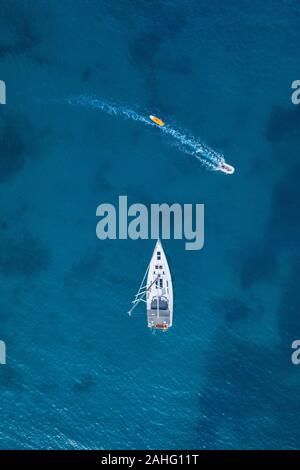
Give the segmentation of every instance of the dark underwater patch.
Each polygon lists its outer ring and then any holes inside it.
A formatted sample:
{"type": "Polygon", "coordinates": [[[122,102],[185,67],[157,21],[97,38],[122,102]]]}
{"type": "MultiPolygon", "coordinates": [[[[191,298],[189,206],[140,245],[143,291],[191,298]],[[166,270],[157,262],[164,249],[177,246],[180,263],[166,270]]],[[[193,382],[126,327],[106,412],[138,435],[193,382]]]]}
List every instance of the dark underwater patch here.
{"type": "Polygon", "coordinates": [[[30,236],[23,236],[21,239],[15,239],[5,238],[1,240],[0,249],[0,272],[7,276],[33,276],[45,270],[49,266],[50,260],[49,252],[40,241],[30,236]]]}
{"type": "Polygon", "coordinates": [[[85,375],[87,376],[82,376],[81,378],[76,380],[76,382],[72,385],[71,389],[73,392],[82,393],[87,393],[91,391],[96,387],[97,383],[97,382],[94,377],[90,375],[85,375]]]}
{"type": "Polygon", "coordinates": [[[52,394],[58,391],[59,389],[59,387],[57,383],[56,382],[44,381],[46,382],[41,382],[38,384],[38,388],[42,393],[47,395],[50,393],[52,394]]]}
{"type": "Polygon", "coordinates": [[[153,69],[155,68],[155,56],[160,47],[161,43],[159,36],[156,32],[142,32],[133,40],[129,46],[129,52],[132,60],[134,64],[139,66],[146,67],[153,69]]]}
{"type": "Polygon", "coordinates": [[[175,114],[176,107],[174,103],[168,102],[165,105],[165,96],[160,93],[159,88],[159,74],[154,70],[149,72],[145,80],[145,85],[149,93],[149,108],[155,113],[159,115],[166,115],[175,114]],[[156,108],[159,102],[159,109],[156,108]],[[157,113],[155,110],[157,109],[157,113]]]}
{"type": "Polygon", "coordinates": [[[0,120],[0,146],[1,150],[0,155],[0,184],[8,181],[24,168],[28,160],[37,156],[37,142],[41,135],[32,127],[30,122],[26,117],[19,115],[4,115],[0,120]]]}
{"type": "Polygon", "coordinates": [[[0,59],[9,55],[28,54],[32,52],[32,50],[42,42],[42,35],[40,26],[40,22],[38,22],[34,10],[27,4],[23,4],[20,2],[10,0],[7,4],[2,6],[0,25],[3,39],[0,39],[0,59]]]}
{"type": "Polygon", "coordinates": [[[166,71],[173,75],[176,74],[176,75],[180,75],[187,76],[192,74],[193,70],[190,62],[188,58],[186,57],[180,57],[176,59],[166,58],[163,60],[158,60],[157,63],[157,67],[166,71]]]}
{"type": "Polygon", "coordinates": [[[272,194],[270,214],[265,234],[263,235],[261,245],[255,246],[249,246],[247,250],[248,254],[243,258],[240,269],[240,280],[242,287],[247,288],[251,287],[257,282],[266,281],[271,282],[277,272],[279,258],[282,253],[287,254],[294,254],[299,252],[300,229],[299,214],[300,188],[299,182],[300,168],[300,164],[296,164],[288,170],[274,187],[272,194]]]}
{"type": "Polygon", "coordinates": [[[97,171],[94,182],[95,190],[96,191],[102,195],[105,193],[109,193],[109,191],[111,191],[113,187],[103,171],[102,167],[99,171],[97,171]]]}
{"type": "Polygon", "coordinates": [[[162,0],[156,0],[155,2],[151,2],[148,0],[140,0],[137,2],[128,2],[128,0],[120,0],[117,2],[108,2],[105,6],[105,12],[120,22],[122,26],[126,25],[126,29],[134,29],[139,23],[137,18],[143,18],[146,23],[145,29],[155,29],[158,35],[171,34],[176,34],[181,31],[186,21],[186,14],[180,6],[172,5],[173,6],[168,5],[162,0]]]}
{"type": "Polygon", "coordinates": [[[1,150],[0,155],[0,183],[4,182],[8,180],[15,174],[19,172],[23,167],[25,162],[27,147],[26,141],[23,138],[22,131],[21,133],[19,127],[16,123],[9,120],[2,127],[0,131],[0,146],[1,150]]]}
{"type": "Polygon", "coordinates": [[[284,137],[289,133],[300,127],[300,106],[295,106],[289,109],[287,108],[283,108],[275,105],[272,109],[266,129],[265,134],[266,139],[271,142],[280,140],[284,137]]]}
{"type": "Polygon", "coordinates": [[[102,264],[102,260],[100,250],[95,250],[84,254],[80,259],[73,264],[70,270],[66,273],[65,278],[65,282],[68,284],[77,283],[88,282],[95,278],[98,274],[101,269],[102,264]]]}
{"type": "Polygon", "coordinates": [[[246,303],[239,299],[229,298],[231,299],[225,298],[220,299],[212,301],[212,307],[213,311],[219,314],[223,315],[227,322],[231,323],[248,318],[251,315],[252,311],[247,305],[246,303]]]}
{"type": "Polygon", "coordinates": [[[9,226],[7,222],[3,221],[1,222],[0,223],[0,229],[3,231],[7,231],[9,228],[9,226]]]}
{"type": "Polygon", "coordinates": [[[8,390],[19,391],[23,389],[23,377],[19,370],[13,367],[8,363],[5,365],[1,365],[0,368],[0,387],[3,391],[8,390]]]}
{"type": "Polygon", "coordinates": [[[269,281],[274,277],[277,271],[278,264],[277,259],[276,252],[272,251],[270,246],[264,246],[263,248],[259,247],[249,248],[249,255],[245,256],[242,263],[240,273],[240,278],[241,286],[246,289],[251,287],[257,282],[269,281]]]}
{"type": "Polygon", "coordinates": [[[296,164],[288,170],[281,179],[274,187],[272,196],[271,211],[270,218],[266,235],[266,246],[273,246],[273,250],[277,252],[282,249],[295,251],[299,251],[300,229],[299,215],[300,203],[300,186],[299,182],[300,168],[300,164],[296,164]]]}
{"type": "Polygon", "coordinates": [[[87,83],[85,82],[89,81],[93,74],[93,71],[91,67],[87,66],[88,67],[84,67],[81,74],[81,79],[82,83],[87,83]]]}
{"type": "Polygon", "coordinates": [[[208,449],[227,448],[235,445],[227,441],[224,435],[224,426],[234,423],[233,437],[239,440],[239,448],[246,448],[257,447],[257,436],[249,426],[249,422],[257,421],[260,431],[260,448],[276,447],[282,434],[282,426],[286,427],[285,437],[292,443],[293,430],[300,426],[300,416],[293,411],[297,408],[298,392],[289,381],[289,351],[281,352],[279,347],[269,347],[253,343],[245,338],[241,338],[222,328],[217,333],[216,347],[210,361],[207,374],[207,387],[201,391],[200,406],[204,417],[199,424],[199,444],[204,444],[208,449]],[[277,431],[277,435],[269,435],[270,427],[263,424],[273,423],[273,433],[277,431]],[[288,409],[282,404],[287,398],[289,402],[288,409]]]}
{"type": "Polygon", "coordinates": [[[284,285],[280,303],[278,310],[279,326],[280,336],[284,350],[288,352],[293,341],[300,338],[300,324],[299,320],[300,310],[300,255],[290,260],[290,271],[287,279],[284,285]]]}
{"type": "MultiPolygon", "coordinates": [[[[152,71],[156,68],[164,67],[163,61],[156,61],[156,55],[161,46],[165,41],[173,38],[181,32],[186,23],[186,15],[182,13],[182,10],[175,7],[171,8],[157,1],[154,7],[150,2],[139,2],[140,12],[146,19],[146,25],[143,31],[139,32],[134,39],[130,42],[128,47],[131,58],[135,65],[151,69],[152,71]]],[[[136,14],[136,9],[137,3],[134,6],[134,14],[136,14]]],[[[179,67],[180,61],[176,61],[177,67],[179,67]]]]}

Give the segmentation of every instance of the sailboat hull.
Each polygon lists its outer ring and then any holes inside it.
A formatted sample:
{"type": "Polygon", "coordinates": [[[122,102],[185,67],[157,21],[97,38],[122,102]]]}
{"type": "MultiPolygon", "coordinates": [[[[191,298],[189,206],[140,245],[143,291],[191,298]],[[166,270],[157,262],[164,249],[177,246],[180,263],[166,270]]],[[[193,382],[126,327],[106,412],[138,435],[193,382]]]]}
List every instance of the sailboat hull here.
{"type": "Polygon", "coordinates": [[[153,253],[148,272],[147,285],[152,287],[148,288],[146,301],[147,303],[147,315],[148,327],[165,331],[172,326],[173,320],[173,289],[170,271],[166,257],[160,241],[158,240],[153,253]]]}

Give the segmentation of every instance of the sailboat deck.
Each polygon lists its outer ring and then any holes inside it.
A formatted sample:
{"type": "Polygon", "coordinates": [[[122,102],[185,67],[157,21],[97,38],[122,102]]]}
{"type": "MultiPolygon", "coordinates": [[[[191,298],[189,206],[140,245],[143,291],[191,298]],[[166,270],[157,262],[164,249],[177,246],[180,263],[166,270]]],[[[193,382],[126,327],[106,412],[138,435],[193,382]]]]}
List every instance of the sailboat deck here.
{"type": "Polygon", "coordinates": [[[147,314],[148,324],[153,324],[153,326],[160,324],[167,323],[165,324],[170,325],[171,321],[170,323],[171,317],[170,310],[159,310],[159,317],[158,315],[158,311],[155,309],[149,309],[151,310],[147,310],[147,314]]]}

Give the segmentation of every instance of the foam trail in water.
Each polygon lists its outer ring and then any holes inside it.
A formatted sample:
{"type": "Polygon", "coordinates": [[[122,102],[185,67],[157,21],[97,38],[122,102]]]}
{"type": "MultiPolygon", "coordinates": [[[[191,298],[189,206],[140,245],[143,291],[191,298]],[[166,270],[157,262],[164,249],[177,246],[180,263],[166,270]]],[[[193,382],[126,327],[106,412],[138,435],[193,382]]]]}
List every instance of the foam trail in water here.
{"type": "Polygon", "coordinates": [[[167,135],[170,139],[170,142],[186,154],[196,157],[199,162],[208,169],[214,170],[218,170],[221,163],[225,162],[224,157],[220,154],[207,146],[197,139],[192,136],[189,136],[184,130],[178,130],[167,125],[162,127],[159,127],[150,120],[149,117],[139,113],[127,107],[113,104],[97,98],[89,96],[78,96],[80,97],[68,98],[67,102],[72,105],[77,105],[86,107],[99,109],[108,114],[138,121],[150,126],[154,126],[161,130],[163,134],[167,135]]]}
{"type": "Polygon", "coordinates": [[[156,125],[144,116],[129,108],[124,106],[117,105],[95,98],[87,96],[81,96],[67,99],[68,104],[84,106],[86,107],[99,109],[104,112],[108,114],[122,117],[133,120],[142,122],[149,125],[156,125]]]}

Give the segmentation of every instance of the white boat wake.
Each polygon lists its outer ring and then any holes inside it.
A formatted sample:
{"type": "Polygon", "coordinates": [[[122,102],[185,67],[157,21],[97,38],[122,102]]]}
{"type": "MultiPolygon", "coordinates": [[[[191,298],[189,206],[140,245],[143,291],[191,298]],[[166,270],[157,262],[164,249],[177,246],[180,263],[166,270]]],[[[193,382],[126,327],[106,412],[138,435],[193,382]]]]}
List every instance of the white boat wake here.
{"type": "Polygon", "coordinates": [[[222,171],[227,167],[225,166],[231,167],[225,163],[225,160],[223,155],[210,148],[194,137],[189,135],[184,130],[180,130],[167,125],[160,127],[150,120],[148,116],[139,113],[127,107],[113,104],[97,98],[89,96],[80,96],[78,97],[72,97],[67,99],[68,104],[98,109],[108,114],[125,118],[141,122],[146,125],[156,127],[164,134],[168,136],[171,144],[176,146],[185,153],[194,157],[204,166],[209,170],[222,171]]]}

